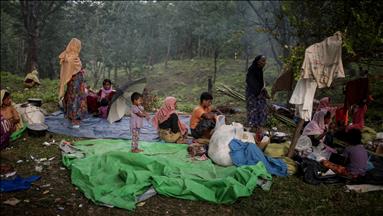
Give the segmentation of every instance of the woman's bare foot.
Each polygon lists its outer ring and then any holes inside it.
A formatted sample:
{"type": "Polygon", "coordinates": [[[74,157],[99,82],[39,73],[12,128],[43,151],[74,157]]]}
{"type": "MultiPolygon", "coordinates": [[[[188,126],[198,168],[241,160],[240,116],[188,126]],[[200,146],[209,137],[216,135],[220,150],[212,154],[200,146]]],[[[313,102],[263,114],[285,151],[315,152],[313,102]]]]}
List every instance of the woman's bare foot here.
{"type": "Polygon", "coordinates": [[[133,153],[137,153],[145,151],[141,149],[136,148],[138,149],[132,149],[131,152],[133,153]]]}

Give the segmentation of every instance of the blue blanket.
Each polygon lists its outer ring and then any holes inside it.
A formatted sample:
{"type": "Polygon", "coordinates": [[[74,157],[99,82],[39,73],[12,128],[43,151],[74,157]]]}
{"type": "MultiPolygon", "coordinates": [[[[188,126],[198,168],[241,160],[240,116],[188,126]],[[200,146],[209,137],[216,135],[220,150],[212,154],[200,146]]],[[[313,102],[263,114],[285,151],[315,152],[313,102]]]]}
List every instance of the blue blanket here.
{"type": "MultiPolygon", "coordinates": [[[[123,117],[121,121],[110,124],[107,120],[102,118],[94,117],[90,115],[82,121],[79,129],[75,129],[71,128],[71,124],[68,120],[63,117],[65,116],[61,113],[54,115],[48,116],[45,118],[45,122],[48,126],[48,131],[59,134],[62,134],[76,137],[93,138],[108,138],[131,139],[130,126],[130,117],[123,117]]],[[[144,124],[142,130],[141,128],[140,140],[147,141],[158,141],[159,137],[155,128],[153,127],[151,121],[150,123],[146,120],[144,120],[144,124]]],[[[181,121],[188,125],[189,125],[190,116],[186,115],[180,115],[181,121]]]]}
{"type": "Polygon", "coordinates": [[[233,162],[236,166],[251,165],[256,165],[260,160],[264,164],[266,168],[269,173],[278,176],[287,176],[287,164],[283,160],[270,157],[264,155],[262,151],[259,149],[257,145],[250,143],[243,142],[237,139],[233,139],[229,144],[231,150],[230,155],[233,162]]]}

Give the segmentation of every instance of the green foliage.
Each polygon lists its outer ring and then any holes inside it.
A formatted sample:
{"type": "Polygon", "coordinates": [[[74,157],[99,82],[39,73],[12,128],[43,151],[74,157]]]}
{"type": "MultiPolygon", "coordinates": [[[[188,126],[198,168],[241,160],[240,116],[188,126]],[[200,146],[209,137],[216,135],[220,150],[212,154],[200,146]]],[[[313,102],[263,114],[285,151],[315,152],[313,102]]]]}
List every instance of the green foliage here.
{"type": "Polygon", "coordinates": [[[24,89],[23,84],[24,78],[20,77],[7,72],[0,72],[1,80],[1,84],[2,88],[6,88],[11,93],[12,99],[15,103],[21,103],[26,102],[28,98],[39,98],[43,100],[43,103],[52,103],[57,102],[58,98],[58,82],[46,79],[40,80],[42,84],[38,87],[36,87],[29,89],[24,89]]]}
{"type": "Polygon", "coordinates": [[[294,75],[294,77],[297,81],[299,78],[301,73],[301,69],[304,58],[305,52],[305,48],[302,46],[294,46],[296,47],[292,47],[290,52],[289,56],[284,59],[284,63],[286,64],[286,67],[290,67],[293,71],[294,75]]]}

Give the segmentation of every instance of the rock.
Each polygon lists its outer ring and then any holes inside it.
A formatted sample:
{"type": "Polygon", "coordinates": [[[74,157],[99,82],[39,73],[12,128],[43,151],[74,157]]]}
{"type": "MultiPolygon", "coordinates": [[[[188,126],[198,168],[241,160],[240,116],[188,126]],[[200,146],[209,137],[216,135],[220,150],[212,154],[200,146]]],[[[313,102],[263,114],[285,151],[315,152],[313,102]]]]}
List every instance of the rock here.
{"type": "Polygon", "coordinates": [[[2,203],[13,206],[15,206],[21,201],[18,199],[13,197],[11,198],[10,198],[2,203]]]}

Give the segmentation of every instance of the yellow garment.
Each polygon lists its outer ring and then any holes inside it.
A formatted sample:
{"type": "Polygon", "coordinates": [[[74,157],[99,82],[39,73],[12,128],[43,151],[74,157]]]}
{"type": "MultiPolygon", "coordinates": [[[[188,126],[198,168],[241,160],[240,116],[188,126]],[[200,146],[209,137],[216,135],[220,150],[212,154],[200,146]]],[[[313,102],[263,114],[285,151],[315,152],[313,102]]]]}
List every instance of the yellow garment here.
{"type": "Polygon", "coordinates": [[[64,51],[59,55],[61,68],[60,71],[60,79],[59,98],[60,98],[64,96],[64,92],[65,86],[71,79],[73,75],[74,75],[80,71],[82,66],[81,61],[79,57],[79,55],[81,48],[81,41],[73,37],[67,46],[65,51],[64,51]]]}
{"type": "Polygon", "coordinates": [[[28,79],[32,80],[36,83],[41,84],[38,77],[38,72],[36,69],[34,70],[26,75],[26,76],[24,80],[24,82],[28,79]]]}
{"type": "Polygon", "coordinates": [[[166,129],[160,129],[159,132],[160,139],[163,140],[168,143],[175,143],[179,140],[183,138],[180,132],[174,133],[173,134],[170,130],[166,129]]]}

